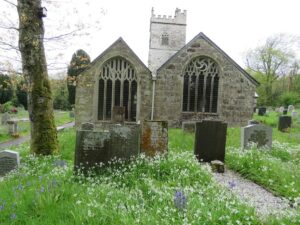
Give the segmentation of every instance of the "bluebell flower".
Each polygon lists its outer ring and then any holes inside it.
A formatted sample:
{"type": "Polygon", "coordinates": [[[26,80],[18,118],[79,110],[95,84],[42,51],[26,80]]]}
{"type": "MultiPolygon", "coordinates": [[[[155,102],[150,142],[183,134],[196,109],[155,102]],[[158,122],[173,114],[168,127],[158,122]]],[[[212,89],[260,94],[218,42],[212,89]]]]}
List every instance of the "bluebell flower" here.
{"type": "Polygon", "coordinates": [[[41,194],[42,193],[45,192],[45,188],[42,186],[40,189],[41,194]]]}
{"type": "Polygon", "coordinates": [[[2,206],[1,204],[0,206],[0,210],[1,212],[4,208],[6,204],[6,202],[3,202],[2,206]]]}
{"type": "Polygon", "coordinates": [[[236,187],[236,182],[234,181],[229,181],[228,184],[229,184],[229,188],[232,189],[235,187],[236,187]]]}
{"type": "Polygon", "coordinates": [[[180,210],[184,210],[186,208],[187,204],[187,198],[184,193],[183,191],[175,191],[174,200],[174,204],[176,208],[180,210]]]}
{"type": "Polygon", "coordinates": [[[15,219],[16,218],[16,214],[14,213],[12,214],[11,214],[10,218],[13,219],[15,219]]]}

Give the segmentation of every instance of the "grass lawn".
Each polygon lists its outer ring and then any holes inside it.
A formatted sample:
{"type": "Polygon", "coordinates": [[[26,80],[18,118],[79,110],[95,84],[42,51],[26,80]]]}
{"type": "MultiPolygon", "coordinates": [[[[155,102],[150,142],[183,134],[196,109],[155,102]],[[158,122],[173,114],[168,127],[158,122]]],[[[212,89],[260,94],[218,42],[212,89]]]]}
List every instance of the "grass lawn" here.
{"type": "MultiPolygon", "coordinates": [[[[55,122],[56,126],[57,126],[73,121],[73,120],[74,119],[69,117],[69,112],[55,110],[54,113],[55,118],[55,122]]],[[[24,121],[26,122],[18,122],[18,127],[20,136],[25,136],[29,135],[30,131],[30,125],[29,121],[24,121]]],[[[0,143],[3,142],[13,139],[8,133],[8,129],[7,125],[1,125],[0,123],[0,143]]],[[[24,118],[28,118],[28,112],[20,108],[17,114],[10,114],[11,118],[19,119],[24,118]]],[[[2,115],[0,112],[0,117],[1,119],[2,115]]]]}
{"type": "Polygon", "coordinates": [[[20,152],[22,159],[22,166],[19,171],[12,173],[0,183],[0,224],[148,224],[300,224],[300,208],[296,204],[300,195],[300,175],[299,171],[300,157],[299,140],[294,140],[290,145],[281,140],[288,140],[290,134],[283,134],[282,139],[275,141],[273,151],[252,149],[245,151],[239,150],[240,128],[229,128],[227,138],[226,163],[228,167],[257,182],[279,195],[287,197],[297,208],[299,216],[286,215],[282,217],[272,216],[265,218],[258,217],[253,208],[236,198],[228,189],[221,187],[213,180],[210,168],[205,165],[199,165],[193,154],[193,148],[194,138],[192,134],[185,133],[178,129],[169,129],[169,152],[168,157],[157,157],[153,159],[146,158],[142,155],[128,163],[114,161],[110,167],[104,168],[100,175],[86,177],[73,175],[73,168],[75,137],[75,129],[69,129],[59,133],[59,139],[61,155],[49,157],[30,157],[28,144],[19,145],[15,150],[20,152]],[[67,166],[59,166],[59,160],[64,160],[67,166]]]}

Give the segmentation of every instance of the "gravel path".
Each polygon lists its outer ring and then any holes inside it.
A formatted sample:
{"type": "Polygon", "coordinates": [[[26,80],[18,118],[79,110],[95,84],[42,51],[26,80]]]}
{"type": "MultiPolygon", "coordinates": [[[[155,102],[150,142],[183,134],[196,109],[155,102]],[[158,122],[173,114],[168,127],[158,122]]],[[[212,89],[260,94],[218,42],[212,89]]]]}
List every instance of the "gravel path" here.
{"type": "MultiPolygon", "coordinates": [[[[23,143],[29,140],[30,140],[30,136],[27,136],[18,138],[2,143],[0,143],[0,149],[4,149],[9,147],[18,145],[23,143]]],[[[74,122],[69,122],[71,123],[67,123],[61,126],[58,126],[57,129],[58,131],[62,130],[66,128],[70,128],[74,126],[74,122]]]]}
{"type": "Polygon", "coordinates": [[[289,205],[288,200],[283,198],[274,196],[274,195],[265,189],[251,181],[246,179],[242,177],[238,174],[230,170],[226,170],[225,174],[218,173],[214,173],[214,176],[217,182],[229,189],[244,202],[254,207],[259,214],[264,217],[272,214],[276,215],[284,213],[284,211],[293,209],[289,205]]]}

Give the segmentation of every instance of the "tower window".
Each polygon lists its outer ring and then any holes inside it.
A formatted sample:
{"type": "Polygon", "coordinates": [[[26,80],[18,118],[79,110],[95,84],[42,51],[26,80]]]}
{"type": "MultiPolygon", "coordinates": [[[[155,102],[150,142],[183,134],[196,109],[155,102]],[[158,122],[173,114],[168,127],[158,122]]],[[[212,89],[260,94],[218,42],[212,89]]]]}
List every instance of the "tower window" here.
{"type": "Polygon", "coordinates": [[[190,62],[186,68],[183,77],[184,86],[183,87],[183,95],[182,110],[185,112],[205,112],[216,113],[217,111],[218,94],[219,78],[219,70],[217,65],[214,61],[209,58],[205,57],[197,57],[190,62]]]}
{"type": "Polygon", "coordinates": [[[136,121],[137,103],[137,77],[135,71],[128,61],[120,57],[117,57],[112,59],[105,63],[100,74],[99,81],[98,113],[98,120],[111,120],[112,112],[114,106],[121,106],[125,107],[125,119],[128,121],[136,121]]]}
{"type": "Polygon", "coordinates": [[[164,46],[169,45],[169,35],[167,33],[163,33],[162,36],[161,41],[161,45],[166,45],[164,46]]]}

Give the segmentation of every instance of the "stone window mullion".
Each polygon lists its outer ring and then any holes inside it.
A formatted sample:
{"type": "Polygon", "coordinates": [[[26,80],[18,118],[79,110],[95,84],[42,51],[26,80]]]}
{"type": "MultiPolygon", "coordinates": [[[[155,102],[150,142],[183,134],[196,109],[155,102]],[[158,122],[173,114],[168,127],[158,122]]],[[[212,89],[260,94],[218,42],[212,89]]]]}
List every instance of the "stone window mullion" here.
{"type": "Polygon", "coordinates": [[[199,78],[199,74],[196,74],[196,78],[195,91],[195,99],[194,108],[194,112],[197,112],[197,109],[198,105],[197,107],[198,99],[198,92],[199,78]]]}
{"type": "Polygon", "coordinates": [[[191,77],[189,73],[188,87],[188,98],[187,107],[187,111],[190,111],[190,91],[191,77]]]}
{"type": "Polygon", "coordinates": [[[212,76],[211,83],[210,98],[209,112],[212,112],[212,106],[213,98],[214,84],[214,77],[216,76],[212,76]]]}
{"type": "Polygon", "coordinates": [[[106,104],[107,90],[107,79],[105,79],[104,82],[104,94],[103,109],[103,119],[106,120],[106,104]]]}

